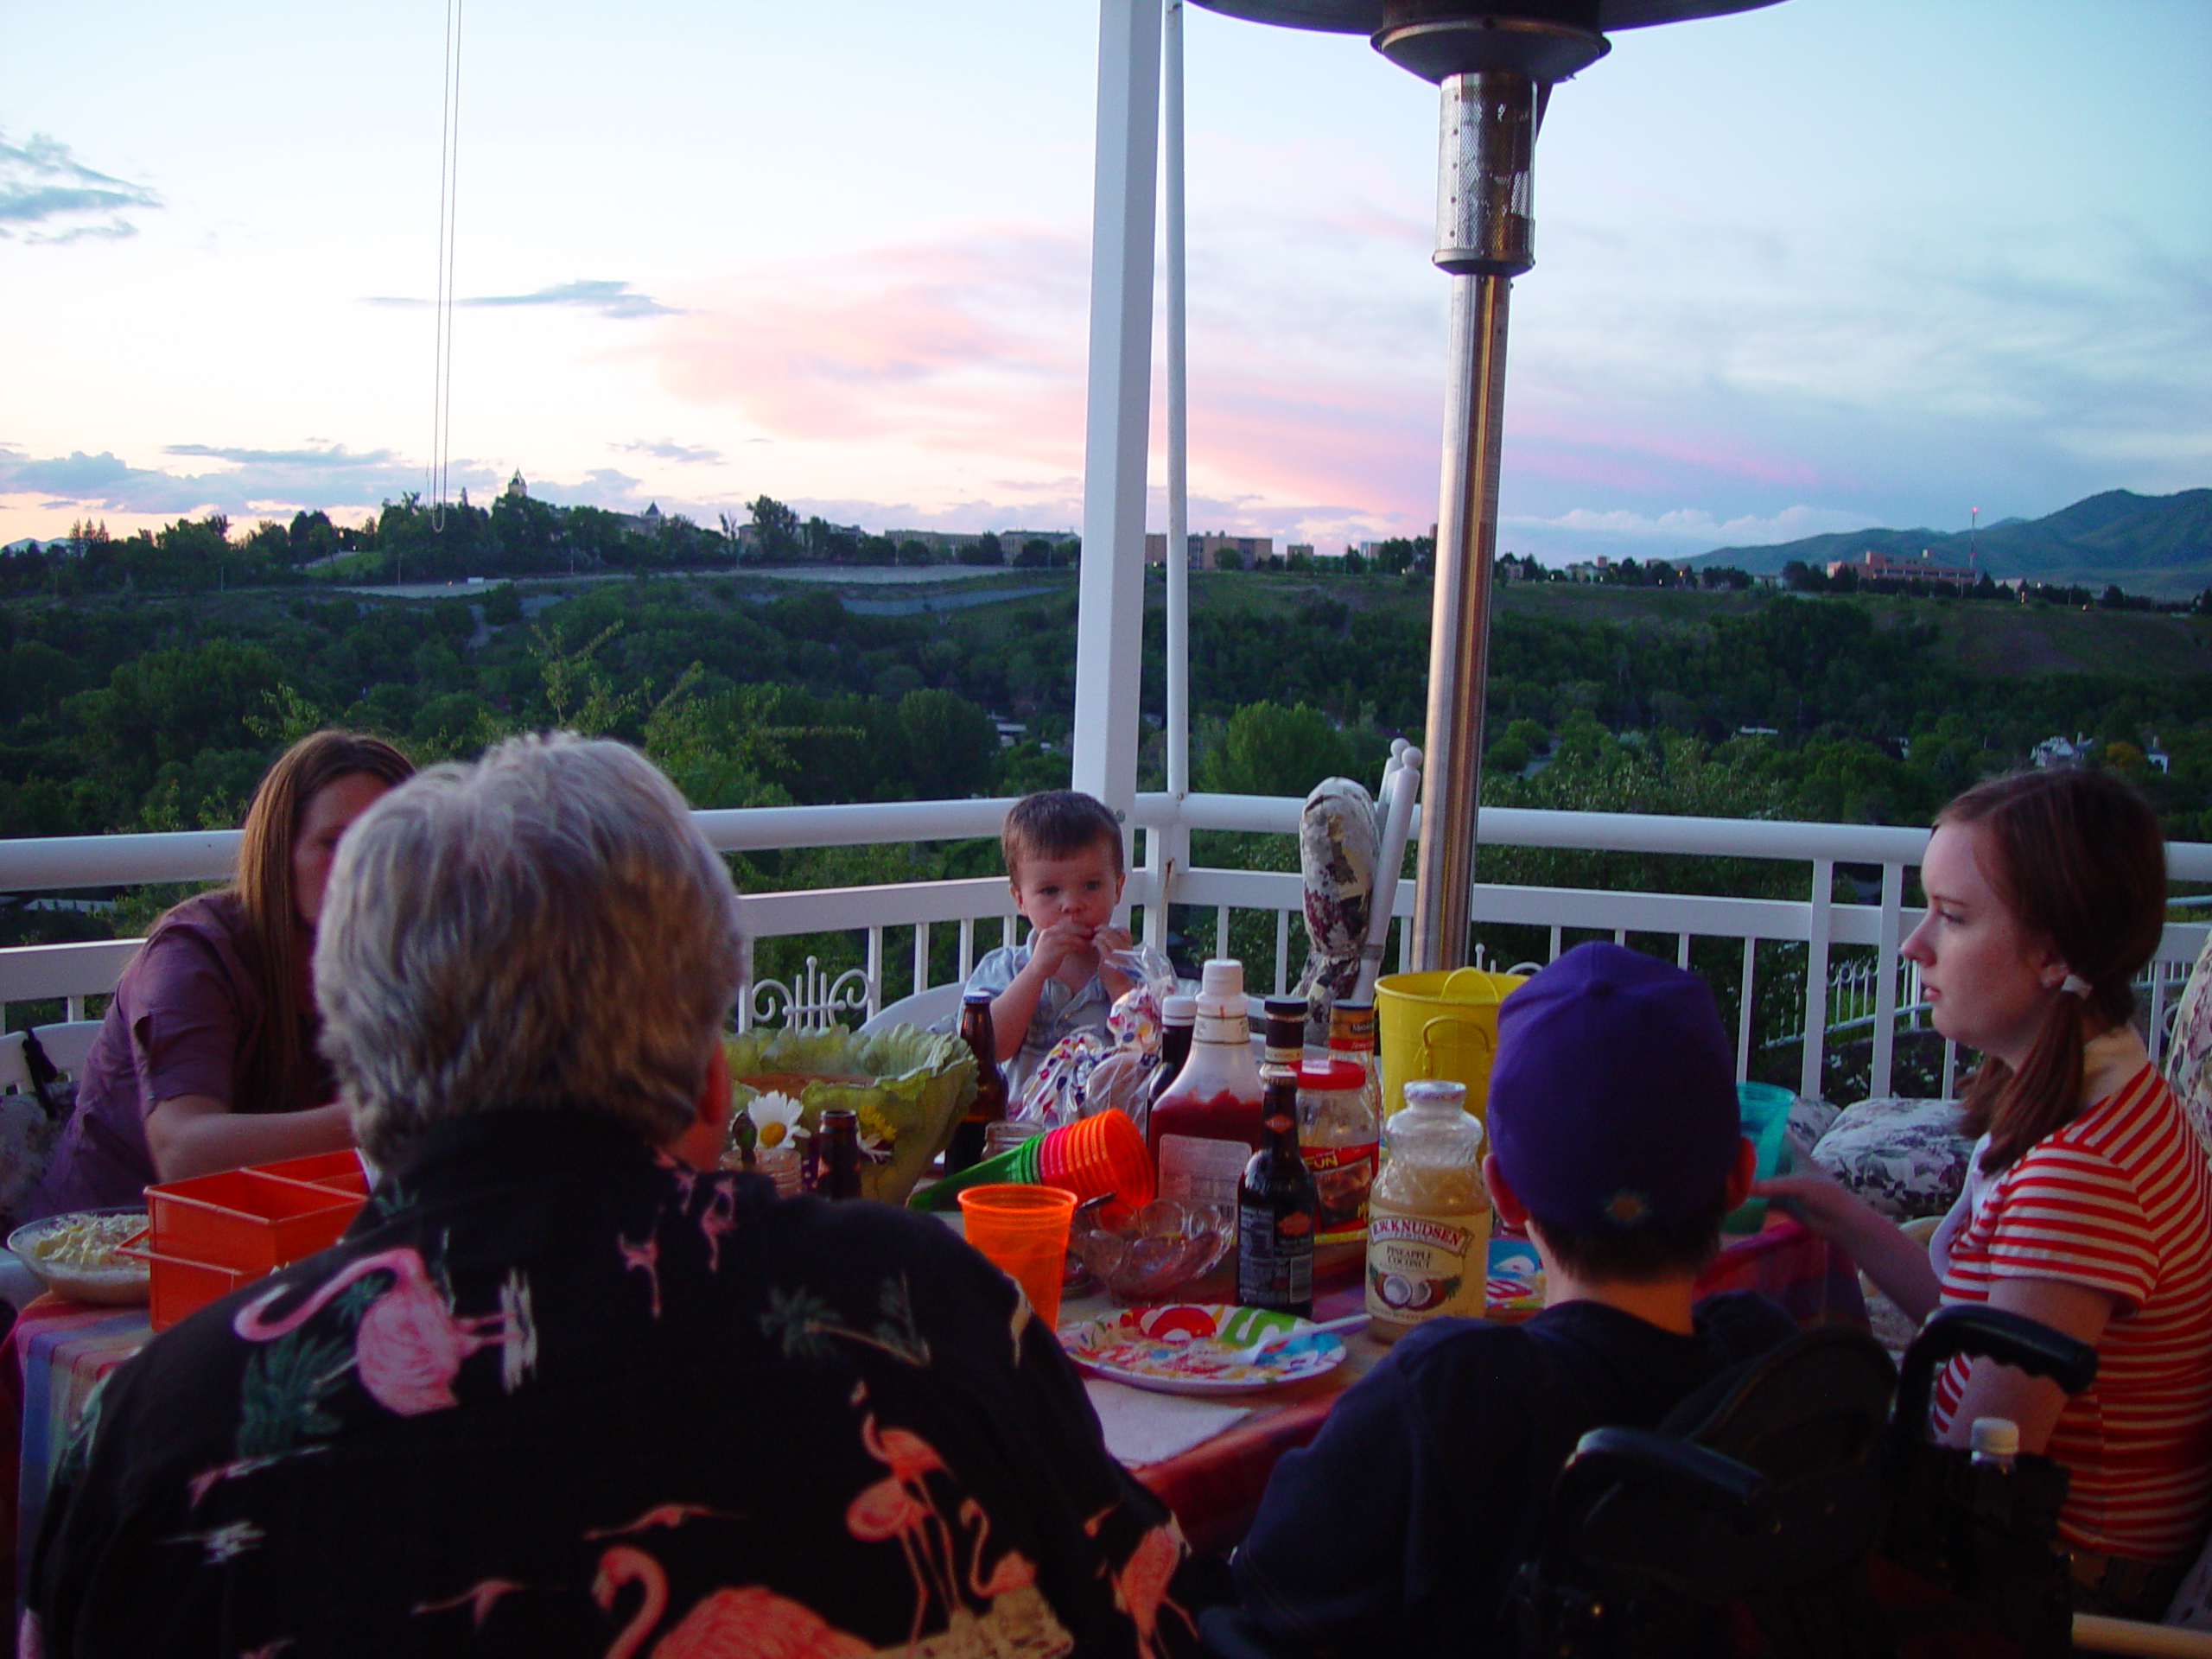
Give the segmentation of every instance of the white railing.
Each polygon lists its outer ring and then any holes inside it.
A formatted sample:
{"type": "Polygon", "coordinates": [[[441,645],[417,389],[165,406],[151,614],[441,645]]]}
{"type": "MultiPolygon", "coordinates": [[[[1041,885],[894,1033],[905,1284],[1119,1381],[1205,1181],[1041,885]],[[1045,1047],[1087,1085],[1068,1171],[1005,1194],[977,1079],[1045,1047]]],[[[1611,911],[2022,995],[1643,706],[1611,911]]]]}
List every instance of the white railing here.
{"type": "MultiPolygon", "coordinates": [[[[1832,1035],[1871,1029],[1870,1094],[1891,1092],[1897,1034],[1916,1026],[1916,975],[1879,971],[1920,917],[1904,905],[1904,874],[1923,855],[1928,832],[1907,829],[1492,809],[1480,817],[1484,845],[1766,861],[1804,867],[1802,899],[1480,884],[1473,897],[1475,926],[1537,928],[1549,957],[1584,938],[1669,939],[1684,965],[1700,941],[1733,944],[1738,1075],[1751,1065],[1756,993],[1780,988],[1796,1010],[1800,1091],[1817,1095],[1832,1035]],[[1840,903],[1833,897],[1839,865],[1879,871],[1878,903],[1840,903]],[[1777,967],[1771,946],[1797,947],[1777,967]],[[1825,988],[1816,1006],[1808,1006],[1807,985],[1825,988]]],[[[946,929],[954,936],[951,978],[964,978],[981,953],[1017,936],[1005,880],[994,877],[747,895],[742,912],[753,940],[842,933],[850,963],[827,950],[782,978],[755,982],[738,1012],[741,1025],[877,1013],[893,991],[916,992],[948,978],[933,965],[946,929]]],[[[1303,953],[1302,887],[1296,873],[1192,866],[1187,851],[1192,831],[1223,830],[1294,837],[1301,802],[1259,797],[1139,795],[1131,817],[1142,844],[1125,896],[1155,944],[1166,936],[1160,899],[1212,914],[1211,949],[1225,950],[1238,914],[1253,914],[1273,950],[1247,966],[1254,989],[1286,988],[1303,953]]],[[[702,811],[698,822],[712,843],[726,852],[996,837],[1007,800],[702,811]]],[[[52,891],[223,879],[234,855],[235,833],[204,833],[0,842],[0,892],[52,891]]],[[[111,988],[134,946],[131,941],[0,950],[0,1004],[64,998],[72,1020],[111,988]]],[[[2209,931],[2203,923],[2170,924],[2147,982],[2150,1037],[2161,1046],[2175,997],[2209,931]]],[[[2212,844],[2171,843],[2168,861],[2177,885],[2212,883],[2212,844]]],[[[1956,1057],[1946,1045],[1942,1091],[1955,1089],[1956,1057]]],[[[1394,912],[1409,918],[1414,894],[1402,882],[1394,912]]]]}

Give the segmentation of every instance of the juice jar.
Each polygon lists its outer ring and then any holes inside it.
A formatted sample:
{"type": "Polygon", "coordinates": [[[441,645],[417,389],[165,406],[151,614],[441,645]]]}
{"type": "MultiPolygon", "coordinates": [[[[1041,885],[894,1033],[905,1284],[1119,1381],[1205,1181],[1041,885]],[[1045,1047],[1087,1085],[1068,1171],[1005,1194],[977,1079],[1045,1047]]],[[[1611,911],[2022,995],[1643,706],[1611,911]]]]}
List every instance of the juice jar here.
{"type": "Polygon", "coordinates": [[[1383,1125],[1382,1161],[1369,1201],[1365,1297],[1370,1335],[1389,1342],[1427,1319],[1443,1314],[1484,1314],[1491,1215],[1481,1173],[1482,1124],[1464,1109],[1465,1084],[1431,1078],[1405,1084],[1405,1106],[1383,1125]]]}
{"type": "Polygon", "coordinates": [[[1249,1044],[1241,963],[1215,959],[1204,964],[1189,1059],[1152,1106],[1147,1134],[1157,1166],[1159,1197],[1235,1207],[1245,1163],[1262,1145],[1262,1084],[1249,1044]]]}

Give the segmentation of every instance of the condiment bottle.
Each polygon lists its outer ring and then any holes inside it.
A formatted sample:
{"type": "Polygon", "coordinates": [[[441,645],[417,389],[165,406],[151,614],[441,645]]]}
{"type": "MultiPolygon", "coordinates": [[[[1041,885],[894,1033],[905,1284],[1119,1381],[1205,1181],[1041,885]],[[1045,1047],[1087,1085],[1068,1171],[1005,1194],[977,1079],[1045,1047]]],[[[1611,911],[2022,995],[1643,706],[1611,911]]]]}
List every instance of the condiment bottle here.
{"type": "Polygon", "coordinates": [[[1999,1417],[1978,1417],[1972,1422],[1970,1433],[1970,1456],[1973,1465],[2008,1472],[2014,1469],[2019,1448],[2019,1431],[2014,1421],[1999,1417]]]}
{"type": "Polygon", "coordinates": [[[1311,1318],[1313,1308],[1313,1270],[1319,1203],[1314,1183],[1300,1154],[1297,1124],[1298,1072],[1295,1065],[1276,1060],[1278,1031],[1287,1029],[1290,1055],[1296,1056],[1302,1043],[1303,1007],[1281,1021],[1274,1001],[1268,1002],[1269,1059],[1263,1066],[1263,1145],[1245,1164],[1237,1192],[1237,1299],[1241,1305],[1311,1318]]]}
{"type": "Polygon", "coordinates": [[[1152,1109],[1148,1135],[1157,1163],[1160,1197],[1233,1208],[1246,1160],[1262,1144],[1262,1082],[1249,1047],[1241,963],[1216,959],[1204,964],[1190,1057],[1152,1109]]]}
{"type": "Polygon", "coordinates": [[[1188,1058],[1192,1044],[1198,999],[1190,994],[1178,993],[1165,997],[1161,1003],[1161,1046],[1159,1064],[1149,1090],[1148,1105],[1156,1105],[1173,1082],[1188,1058]]]}
{"type": "Polygon", "coordinates": [[[996,1045],[990,992],[976,989],[964,994],[960,1034],[975,1055],[977,1065],[976,1094],[962,1121],[956,1128],[944,1158],[946,1174],[956,1173],[974,1165],[985,1154],[988,1126],[1006,1120],[1009,1090],[995,1058],[996,1045]]]}
{"type": "Polygon", "coordinates": [[[820,1164],[817,1192],[820,1196],[833,1199],[857,1198],[861,1196],[857,1113],[849,1109],[828,1109],[821,1113],[817,1135],[820,1164]]]}
{"type": "Polygon", "coordinates": [[[1484,1308],[1490,1212],[1481,1174],[1482,1124],[1464,1109],[1465,1084],[1443,1079],[1423,1079],[1405,1084],[1405,1105],[1382,1127],[1382,1161],[1370,1201],[1365,1300],[1371,1336],[1391,1341],[1423,1320],[1442,1314],[1482,1315],[1484,1308]]]}
{"type": "Polygon", "coordinates": [[[1308,1061],[1300,1071],[1300,1123],[1302,1154],[1321,1198],[1319,1243],[1358,1243],[1366,1237],[1368,1207],[1379,1150],[1382,1090],[1374,1055],[1375,1021],[1371,1002],[1338,1001],[1332,1009],[1328,1054],[1323,1061],[1308,1061]]]}

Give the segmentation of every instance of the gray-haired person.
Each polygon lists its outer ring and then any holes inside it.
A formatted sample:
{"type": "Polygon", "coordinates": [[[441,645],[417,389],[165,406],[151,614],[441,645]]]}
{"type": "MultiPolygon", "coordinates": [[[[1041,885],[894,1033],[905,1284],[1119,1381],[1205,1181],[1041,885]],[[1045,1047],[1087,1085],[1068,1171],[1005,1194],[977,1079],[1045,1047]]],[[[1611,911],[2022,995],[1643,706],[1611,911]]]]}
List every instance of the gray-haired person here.
{"type": "Polygon", "coordinates": [[[663,1641],[734,1653],[1150,1653],[1193,1650],[1185,1548],[1164,1509],[1108,1459],[1083,1389],[1013,1285],[936,1222],[880,1205],[778,1199],[764,1179],[709,1169],[729,1094],[718,1039],[741,975],[736,904],[727,874],[667,780],[623,746],[560,736],[505,742],[475,766],[434,767],[377,803],[340,844],[314,957],[327,1052],[360,1141],[384,1173],[358,1221],[338,1247],[238,1291],[154,1339],[97,1394],[60,1471],[29,1585],[25,1651],[81,1655],[630,1654],[663,1641]]]}

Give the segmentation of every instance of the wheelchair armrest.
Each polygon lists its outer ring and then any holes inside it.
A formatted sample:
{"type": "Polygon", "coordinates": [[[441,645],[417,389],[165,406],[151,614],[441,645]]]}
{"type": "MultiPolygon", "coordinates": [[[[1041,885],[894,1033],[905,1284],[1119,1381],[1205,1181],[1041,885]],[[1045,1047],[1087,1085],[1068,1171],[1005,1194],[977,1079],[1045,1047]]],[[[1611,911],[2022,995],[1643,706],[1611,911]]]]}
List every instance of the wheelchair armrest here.
{"type": "Polygon", "coordinates": [[[1767,1477],[1738,1460],[1691,1442],[1633,1427],[1607,1426],[1585,1433],[1562,1470],[1552,1495],[1547,1550],[1557,1556],[1570,1550],[1589,1507],[1605,1489],[1622,1481],[1722,1518],[1746,1532],[1772,1525],[1777,1508],[1774,1487],[1767,1477]]]}
{"type": "Polygon", "coordinates": [[[1986,1306],[1952,1305],[1933,1313],[1909,1347],[1903,1360],[1892,1431],[1900,1450],[1917,1445],[1924,1434],[1936,1376],[1948,1360],[1960,1354],[1988,1358],[2054,1381],[2068,1394],[2076,1394],[2094,1382],[2097,1369],[2096,1349],[2026,1317],[1986,1306]]]}

